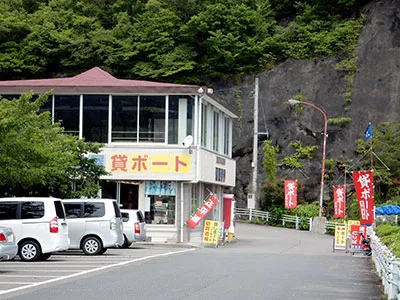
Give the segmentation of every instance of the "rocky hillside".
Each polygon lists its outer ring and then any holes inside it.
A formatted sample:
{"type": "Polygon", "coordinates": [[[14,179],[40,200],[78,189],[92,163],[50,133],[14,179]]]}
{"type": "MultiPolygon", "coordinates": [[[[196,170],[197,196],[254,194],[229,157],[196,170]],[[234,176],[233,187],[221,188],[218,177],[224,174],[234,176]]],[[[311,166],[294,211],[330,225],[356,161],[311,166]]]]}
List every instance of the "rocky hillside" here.
{"type": "MultiPolygon", "coordinates": [[[[338,66],[346,59],[340,55],[328,59],[308,61],[288,61],[274,68],[246,78],[239,84],[234,85],[226,82],[216,83],[214,87],[215,93],[223,103],[240,117],[234,124],[234,156],[237,162],[237,185],[234,191],[238,201],[238,207],[246,207],[246,196],[251,185],[252,175],[251,161],[252,157],[254,87],[255,77],[259,77],[259,132],[268,130],[271,141],[281,149],[276,158],[279,160],[296,152],[290,143],[300,139],[303,145],[316,145],[320,147],[313,155],[313,159],[305,162],[302,170],[309,178],[301,174],[288,170],[278,170],[278,178],[300,179],[305,191],[299,196],[309,201],[318,200],[321,169],[323,118],[320,112],[310,107],[305,107],[298,118],[295,113],[285,102],[296,95],[302,95],[305,101],[315,104],[326,112],[328,120],[346,118],[347,122],[336,124],[329,123],[326,151],[326,158],[346,162],[352,166],[360,158],[355,156],[356,140],[363,138],[363,133],[368,123],[377,124],[384,121],[400,121],[400,0],[384,0],[370,2],[362,11],[365,16],[364,27],[361,32],[356,51],[356,69],[354,74],[349,76],[349,72],[338,66]]],[[[337,172],[335,178],[325,182],[325,200],[331,200],[331,185],[343,184],[343,175],[337,172]]],[[[262,142],[265,136],[259,136],[258,185],[261,186],[265,179],[262,164],[262,142]]]]}

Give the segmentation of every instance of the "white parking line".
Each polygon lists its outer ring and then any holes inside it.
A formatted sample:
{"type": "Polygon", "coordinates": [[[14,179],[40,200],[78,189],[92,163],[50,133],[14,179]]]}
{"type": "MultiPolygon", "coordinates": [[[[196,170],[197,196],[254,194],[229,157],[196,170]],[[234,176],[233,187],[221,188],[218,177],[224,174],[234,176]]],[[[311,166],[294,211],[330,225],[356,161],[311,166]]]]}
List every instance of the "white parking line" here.
{"type": "MultiPolygon", "coordinates": [[[[35,287],[42,285],[76,277],[87,274],[97,272],[115,267],[127,265],[136,262],[146,260],[153,258],[165,256],[192,251],[197,250],[194,248],[190,248],[192,249],[188,249],[177,251],[159,254],[138,258],[127,261],[117,263],[110,265],[103,266],[98,268],[87,270],[76,273],[60,277],[55,278],[21,287],[13,288],[8,290],[0,291],[0,295],[3,295],[9,293],[23,290],[28,288],[35,287]]],[[[47,272],[52,271],[57,271],[55,270],[47,270],[47,272]]],[[[69,272],[73,270],[68,270],[69,272]]]]}
{"type": "Polygon", "coordinates": [[[8,284],[23,285],[32,285],[32,282],[0,282],[0,284],[8,284]]]}
{"type": "Polygon", "coordinates": [[[16,277],[21,278],[19,277],[35,278],[43,277],[44,278],[52,278],[57,277],[59,276],[43,275],[5,275],[1,274],[0,276],[1,278],[6,277],[16,277]]]}

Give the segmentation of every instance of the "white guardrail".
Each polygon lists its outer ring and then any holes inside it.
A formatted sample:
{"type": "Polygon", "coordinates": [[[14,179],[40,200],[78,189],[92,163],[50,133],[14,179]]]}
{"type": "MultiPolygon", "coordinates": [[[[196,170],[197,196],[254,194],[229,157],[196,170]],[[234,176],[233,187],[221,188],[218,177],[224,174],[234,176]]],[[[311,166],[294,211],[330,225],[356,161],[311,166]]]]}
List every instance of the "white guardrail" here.
{"type": "MultiPolygon", "coordinates": [[[[388,300],[400,300],[400,259],[393,255],[391,251],[385,246],[375,234],[375,232],[369,232],[371,239],[372,256],[377,272],[381,279],[384,289],[384,293],[388,296],[388,300]]],[[[257,218],[267,223],[272,220],[276,220],[278,218],[270,213],[265,211],[243,208],[235,208],[235,218],[238,220],[248,219],[249,221],[253,221],[257,218]]],[[[301,218],[297,216],[289,215],[282,215],[279,219],[283,227],[287,223],[294,223],[296,229],[299,229],[301,218]]],[[[336,225],[346,226],[346,224],[342,222],[325,222],[325,233],[329,230],[335,230],[336,225]]],[[[306,220],[310,231],[312,230],[312,217],[306,220]]]]}
{"type": "MultiPolygon", "coordinates": [[[[236,219],[247,219],[250,221],[257,218],[267,223],[271,220],[276,220],[277,216],[265,211],[255,210],[256,209],[239,208],[235,208],[235,215],[236,219]]],[[[296,229],[300,229],[301,222],[305,222],[311,232],[312,226],[312,218],[307,218],[306,220],[302,220],[299,216],[287,215],[282,215],[279,217],[279,221],[282,222],[282,226],[285,226],[286,223],[293,223],[296,229]]]]}
{"type": "Polygon", "coordinates": [[[381,278],[384,289],[384,293],[388,296],[388,300],[392,300],[395,299],[400,300],[400,260],[394,256],[390,250],[386,247],[374,233],[372,233],[371,238],[372,258],[375,264],[376,269],[378,274],[381,278]]]}

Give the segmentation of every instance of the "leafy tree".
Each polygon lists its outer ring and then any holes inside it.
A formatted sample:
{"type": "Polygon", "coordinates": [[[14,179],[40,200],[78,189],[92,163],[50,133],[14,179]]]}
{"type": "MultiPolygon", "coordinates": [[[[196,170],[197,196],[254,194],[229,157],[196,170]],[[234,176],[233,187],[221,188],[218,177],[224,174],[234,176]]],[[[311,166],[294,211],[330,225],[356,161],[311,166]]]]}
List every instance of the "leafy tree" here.
{"type": "Polygon", "coordinates": [[[97,166],[94,161],[86,158],[88,152],[98,153],[101,145],[92,143],[86,143],[76,137],[63,134],[63,130],[59,123],[52,125],[49,112],[38,113],[42,104],[48,100],[49,94],[40,95],[36,100],[32,101],[32,94],[24,94],[18,99],[9,100],[0,98],[0,194],[8,196],[47,196],[66,197],[71,195],[71,184],[73,179],[83,183],[78,187],[88,196],[92,196],[94,192],[94,184],[97,183],[96,192],[99,188],[98,184],[99,176],[107,174],[102,166],[97,166]]]}
{"type": "Polygon", "coordinates": [[[190,19],[188,23],[182,27],[186,39],[193,49],[195,56],[200,68],[201,73],[216,76],[228,74],[242,73],[251,68],[263,66],[274,60],[268,51],[270,44],[270,38],[274,31],[275,21],[273,17],[273,11],[267,2],[259,0],[251,1],[227,0],[205,5],[204,9],[190,19]]]}
{"type": "MultiPolygon", "coordinates": [[[[374,158],[374,179],[376,186],[375,192],[379,192],[374,196],[377,203],[387,201],[387,199],[400,194],[400,151],[399,147],[400,143],[400,122],[383,122],[372,128],[373,135],[372,140],[372,149],[379,159],[374,158]]],[[[370,169],[370,140],[366,141],[358,140],[356,152],[364,156],[361,167],[365,169],[370,169]]]]}

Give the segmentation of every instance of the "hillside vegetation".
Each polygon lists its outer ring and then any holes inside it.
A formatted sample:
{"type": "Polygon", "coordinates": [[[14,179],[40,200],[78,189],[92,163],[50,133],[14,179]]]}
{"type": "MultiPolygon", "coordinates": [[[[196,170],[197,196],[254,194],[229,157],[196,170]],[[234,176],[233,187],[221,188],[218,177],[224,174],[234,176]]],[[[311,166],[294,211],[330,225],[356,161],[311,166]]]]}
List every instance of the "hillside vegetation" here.
{"type": "Polygon", "coordinates": [[[365,0],[161,0],[9,0],[0,2],[0,80],[71,76],[95,66],[101,67],[120,78],[128,78],[191,83],[200,83],[218,76],[238,76],[268,68],[289,58],[300,59],[320,58],[354,49],[361,26],[359,11],[365,0]]]}

